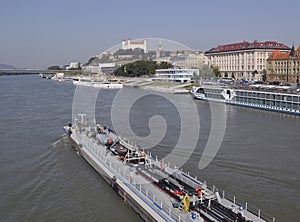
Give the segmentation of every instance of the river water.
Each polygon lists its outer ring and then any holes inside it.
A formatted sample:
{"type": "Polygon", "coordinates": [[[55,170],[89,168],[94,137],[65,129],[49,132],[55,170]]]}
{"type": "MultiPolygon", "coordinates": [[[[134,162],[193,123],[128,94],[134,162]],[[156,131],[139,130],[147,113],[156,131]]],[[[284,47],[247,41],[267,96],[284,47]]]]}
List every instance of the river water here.
{"type": "MultiPolygon", "coordinates": [[[[0,76],[0,138],[1,144],[0,167],[0,210],[1,208],[0,221],[142,221],[139,217],[104,181],[83,159],[75,154],[63,133],[62,126],[72,120],[72,104],[75,88],[71,83],[63,83],[42,79],[35,75],[27,76],[0,76]]],[[[191,118],[200,119],[200,132],[196,147],[191,156],[181,168],[206,181],[208,185],[215,185],[221,193],[225,189],[225,196],[232,198],[233,194],[241,205],[247,202],[249,208],[261,209],[262,215],[272,215],[278,221],[299,221],[300,215],[300,118],[295,116],[226,105],[226,131],[218,153],[211,163],[203,171],[198,168],[200,158],[209,137],[211,128],[210,106],[206,102],[194,101],[200,116],[191,118]]],[[[129,119],[134,133],[142,137],[150,134],[149,119],[154,115],[162,115],[168,126],[165,137],[152,153],[160,158],[167,156],[179,140],[181,125],[178,110],[162,96],[156,94],[147,96],[135,102],[131,109],[129,119]]],[[[114,98],[119,90],[102,90],[96,106],[96,120],[111,126],[111,110],[114,98]]],[[[189,100],[189,95],[170,95],[174,101],[180,102],[189,100]]],[[[143,89],[124,89],[137,96],[141,94],[143,89]]],[[[184,116],[184,109],[180,114],[184,116]]],[[[130,138],[131,134],[125,135],[130,138]]]]}

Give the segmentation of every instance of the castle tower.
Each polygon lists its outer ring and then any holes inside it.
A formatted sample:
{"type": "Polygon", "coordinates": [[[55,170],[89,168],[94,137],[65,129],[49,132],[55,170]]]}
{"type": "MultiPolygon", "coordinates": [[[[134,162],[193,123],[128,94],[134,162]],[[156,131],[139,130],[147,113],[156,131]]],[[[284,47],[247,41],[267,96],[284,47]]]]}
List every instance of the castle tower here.
{"type": "Polygon", "coordinates": [[[160,58],[161,56],[162,47],[161,38],[159,41],[159,45],[157,50],[156,51],[156,58],[160,58]]]}

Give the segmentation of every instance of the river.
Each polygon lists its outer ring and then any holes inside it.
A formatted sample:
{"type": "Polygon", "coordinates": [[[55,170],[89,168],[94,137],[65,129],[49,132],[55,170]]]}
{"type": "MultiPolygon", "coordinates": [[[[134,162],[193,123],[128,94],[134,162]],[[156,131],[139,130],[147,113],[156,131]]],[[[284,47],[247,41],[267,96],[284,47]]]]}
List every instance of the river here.
{"type": "MultiPolygon", "coordinates": [[[[1,143],[0,168],[0,206],[1,212],[0,221],[141,221],[140,217],[127,205],[123,201],[85,161],[73,151],[62,131],[62,127],[72,120],[72,104],[75,88],[71,83],[53,81],[39,78],[36,74],[26,76],[0,76],[0,139],[1,143]]],[[[261,209],[262,215],[272,215],[278,221],[299,221],[300,215],[300,118],[296,116],[232,106],[225,106],[226,130],[220,149],[211,163],[205,169],[199,170],[199,161],[210,134],[211,126],[210,107],[207,102],[194,101],[200,116],[191,118],[200,119],[200,131],[196,147],[182,168],[206,182],[209,186],[215,185],[221,193],[225,189],[225,195],[231,198],[234,194],[238,202],[243,204],[247,202],[249,208],[261,209]]],[[[163,116],[168,127],[165,137],[152,152],[160,158],[167,156],[178,142],[182,125],[179,115],[185,116],[185,111],[179,111],[161,94],[148,95],[137,101],[131,108],[129,119],[134,133],[142,138],[150,133],[149,120],[154,115],[163,116]]],[[[97,120],[111,126],[111,110],[118,90],[101,90],[101,97],[97,98],[96,113],[97,120]]],[[[167,95],[175,101],[183,103],[189,99],[189,95],[167,95]]],[[[136,97],[144,91],[140,89],[124,88],[136,97]]],[[[130,138],[131,134],[125,135],[130,138]]]]}

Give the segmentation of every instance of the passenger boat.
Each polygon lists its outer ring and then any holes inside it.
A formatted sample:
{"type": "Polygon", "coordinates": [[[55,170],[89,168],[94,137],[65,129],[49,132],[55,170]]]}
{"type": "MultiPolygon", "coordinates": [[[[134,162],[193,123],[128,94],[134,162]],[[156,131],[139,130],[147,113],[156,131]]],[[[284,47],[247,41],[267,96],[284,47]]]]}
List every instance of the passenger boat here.
{"type": "Polygon", "coordinates": [[[140,147],[131,142],[114,132],[109,128],[103,125],[85,121],[84,114],[77,114],[82,116],[82,122],[75,121],[75,124],[70,123],[64,130],[77,154],[83,157],[124,200],[128,204],[146,221],[196,221],[200,222],[227,221],[236,221],[241,222],[252,221],[256,222],[271,221],[261,217],[260,211],[256,214],[247,209],[247,205],[238,204],[235,200],[231,201],[224,196],[224,191],[221,196],[219,192],[215,187],[210,188],[196,177],[192,177],[189,173],[165,163],[164,161],[152,156],[151,152],[146,152],[140,147]]]}
{"type": "Polygon", "coordinates": [[[93,83],[93,87],[100,88],[123,88],[123,84],[119,82],[103,81],[94,81],[93,83]]]}
{"type": "Polygon", "coordinates": [[[73,84],[75,85],[82,86],[86,86],[90,87],[93,86],[92,81],[91,79],[77,78],[73,78],[73,84]]]}
{"type": "Polygon", "coordinates": [[[229,85],[216,83],[206,82],[208,83],[201,84],[201,86],[193,89],[191,92],[196,99],[211,101],[219,102],[228,104],[241,106],[272,111],[287,113],[291,114],[300,115],[300,94],[294,93],[282,92],[282,90],[286,90],[286,88],[266,88],[262,89],[236,88],[230,88],[229,85]]]}
{"type": "Polygon", "coordinates": [[[89,79],[79,78],[75,78],[73,79],[73,83],[74,85],[83,86],[99,88],[123,88],[123,84],[119,82],[114,82],[103,80],[105,81],[96,81],[89,79]]]}

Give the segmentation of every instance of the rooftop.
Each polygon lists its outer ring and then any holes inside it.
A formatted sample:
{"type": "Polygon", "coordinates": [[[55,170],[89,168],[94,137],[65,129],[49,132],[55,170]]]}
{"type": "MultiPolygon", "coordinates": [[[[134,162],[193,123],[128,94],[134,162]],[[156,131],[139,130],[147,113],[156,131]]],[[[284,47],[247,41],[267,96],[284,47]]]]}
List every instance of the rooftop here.
{"type": "Polygon", "coordinates": [[[291,58],[300,57],[300,46],[299,46],[296,51],[292,52],[294,53],[288,52],[283,52],[279,50],[274,50],[271,56],[270,55],[270,59],[277,60],[285,60],[289,58],[291,58]],[[292,54],[294,55],[291,55],[292,54]]]}
{"type": "Polygon", "coordinates": [[[290,48],[284,44],[273,41],[269,41],[261,42],[255,41],[251,43],[244,41],[244,42],[221,45],[220,45],[205,52],[205,54],[223,52],[232,51],[236,51],[254,49],[273,49],[286,50],[290,50],[290,48]]]}

